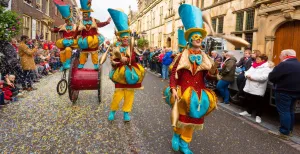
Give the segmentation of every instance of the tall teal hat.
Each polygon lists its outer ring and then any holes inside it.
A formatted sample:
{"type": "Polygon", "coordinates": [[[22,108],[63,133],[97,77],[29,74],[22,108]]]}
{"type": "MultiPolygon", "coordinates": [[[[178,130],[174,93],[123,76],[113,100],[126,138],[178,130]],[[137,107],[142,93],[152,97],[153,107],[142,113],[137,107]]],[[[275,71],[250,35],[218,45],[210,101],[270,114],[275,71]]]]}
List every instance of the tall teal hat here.
{"type": "Polygon", "coordinates": [[[186,4],[182,4],[179,8],[179,14],[183,24],[186,30],[184,37],[188,43],[189,42],[191,41],[191,37],[195,34],[199,34],[203,37],[202,38],[206,37],[207,33],[203,26],[203,24],[202,11],[198,8],[192,5],[186,4]]]}
{"type": "Polygon", "coordinates": [[[81,7],[80,11],[85,12],[93,12],[93,10],[91,8],[92,0],[80,0],[81,7]]]}
{"type": "Polygon", "coordinates": [[[128,36],[130,36],[131,30],[130,32],[129,25],[128,16],[120,9],[113,9],[109,8],[108,11],[117,29],[118,30],[117,35],[121,37],[128,36]]]}
{"type": "Polygon", "coordinates": [[[184,31],[182,29],[178,29],[178,45],[180,53],[184,48],[185,48],[187,43],[184,37],[184,31]]]}
{"type": "Polygon", "coordinates": [[[65,3],[59,0],[54,0],[54,2],[58,10],[64,19],[72,19],[72,13],[71,6],[69,4],[65,4],[65,3]]]}

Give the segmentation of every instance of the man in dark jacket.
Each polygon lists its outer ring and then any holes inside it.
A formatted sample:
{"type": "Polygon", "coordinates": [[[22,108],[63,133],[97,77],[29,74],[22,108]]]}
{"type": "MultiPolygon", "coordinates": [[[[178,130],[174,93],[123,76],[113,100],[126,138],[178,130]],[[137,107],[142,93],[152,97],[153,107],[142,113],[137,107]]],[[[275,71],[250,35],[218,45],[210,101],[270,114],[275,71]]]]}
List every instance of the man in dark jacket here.
{"type": "Polygon", "coordinates": [[[227,52],[229,53],[226,53],[226,59],[224,62],[223,66],[221,66],[222,68],[220,72],[221,77],[222,76],[221,80],[219,80],[217,84],[217,88],[224,100],[225,105],[226,104],[229,104],[229,98],[230,94],[229,93],[228,86],[234,81],[235,77],[235,72],[236,64],[237,60],[236,59],[231,52],[227,52]]]}
{"type": "Polygon", "coordinates": [[[21,82],[24,80],[23,73],[20,63],[17,57],[17,52],[16,52],[14,47],[7,41],[2,41],[4,40],[0,41],[0,71],[2,74],[2,76],[4,76],[8,74],[12,74],[16,75],[16,79],[21,82]]]}
{"type": "Polygon", "coordinates": [[[291,134],[293,130],[295,117],[294,112],[294,105],[296,101],[300,99],[300,62],[297,60],[295,51],[291,49],[281,51],[280,58],[282,62],[277,66],[273,70],[269,75],[269,81],[273,83],[274,86],[276,107],[280,116],[280,125],[279,132],[269,132],[272,134],[280,137],[284,139],[288,139],[291,134]]]}
{"type": "Polygon", "coordinates": [[[234,100],[238,100],[239,98],[243,93],[243,89],[245,85],[246,81],[245,75],[244,72],[248,70],[249,70],[252,65],[253,59],[251,57],[251,50],[247,49],[244,52],[244,57],[242,57],[238,63],[237,62],[236,66],[241,68],[242,72],[240,72],[240,73],[237,77],[237,86],[239,91],[238,92],[233,98],[234,100]]]}

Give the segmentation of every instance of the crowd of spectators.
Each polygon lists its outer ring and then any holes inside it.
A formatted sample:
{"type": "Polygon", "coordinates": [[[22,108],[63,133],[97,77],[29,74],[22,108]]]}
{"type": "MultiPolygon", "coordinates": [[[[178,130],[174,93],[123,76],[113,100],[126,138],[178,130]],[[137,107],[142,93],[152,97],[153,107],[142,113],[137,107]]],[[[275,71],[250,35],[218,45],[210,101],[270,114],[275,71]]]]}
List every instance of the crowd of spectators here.
{"type": "Polygon", "coordinates": [[[52,41],[37,40],[31,39],[27,36],[21,36],[20,40],[12,39],[11,42],[5,41],[0,41],[0,92],[0,105],[5,105],[18,100],[18,98],[23,97],[26,91],[30,91],[38,89],[33,86],[33,84],[38,82],[42,77],[53,74],[59,69],[61,65],[59,57],[59,50],[52,41]]]}

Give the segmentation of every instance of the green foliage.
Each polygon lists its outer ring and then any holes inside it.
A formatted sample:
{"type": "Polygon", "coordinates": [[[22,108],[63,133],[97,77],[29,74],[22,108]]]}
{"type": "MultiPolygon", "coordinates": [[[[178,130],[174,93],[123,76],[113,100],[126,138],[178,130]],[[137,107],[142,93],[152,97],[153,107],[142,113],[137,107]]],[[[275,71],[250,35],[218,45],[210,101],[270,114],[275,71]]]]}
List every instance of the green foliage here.
{"type": "Polygon", "coordinates": [[[137,40],[137,44],[138,48],[148,47],[149,43],[149,41],[145,39],[141,38],[137,40]]]}
{"type": "Polygon", "coordinates": [[[21,29],[22,24],[22,20],[17,13],[16,13],[12,11],[5,11],[5,8],[4,8],[0,6],[0,40],[5,40],[9,41],[14,37],[19,34],[19,33],[21,29]]]}

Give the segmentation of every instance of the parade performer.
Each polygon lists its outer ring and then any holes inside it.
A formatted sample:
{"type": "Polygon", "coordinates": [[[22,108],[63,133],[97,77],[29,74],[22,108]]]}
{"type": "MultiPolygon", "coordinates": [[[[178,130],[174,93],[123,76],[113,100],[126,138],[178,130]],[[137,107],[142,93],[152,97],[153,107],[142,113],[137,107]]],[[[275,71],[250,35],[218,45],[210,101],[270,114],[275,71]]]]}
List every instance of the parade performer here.
{"type": "Polygon", "coordinates": [[[124,113],[124,121],[130,121],[130,117],[129,113],[131,112],[134,99],[134,94],[136,89],[143,89],[141,84],[145,75],[145,71],[143,67],[135,61],[136,52],[132,44],[134,40],[130,37],[131,32],[129,29],[128,16],[121,10],[112,9],[108,9],[112,19],[118,31],[117,36],[118,34],[121,44],[117,45],[113,48],[111,59],[112,66],[113,68],[109,75],[110,79],[115,83],[115,90],[111,104],[111,110],[108,117],[109,122],[115,120],[115,114],[119,107],[119,105],[124,97],[124,103],[122,109],[124,113]]]}
{"type": "Polygon", "coordinates": [[[188,48],[183,50],[183,51],[176,59],[172,71],[170,79],[170,87],[165,88],[164,94],[167,104],[173,107],[172,110],[172,124],[174,133],[172,140],[172,148],[176,151],[180,150],[182,152],[186,154],[191,154],[192,152],[189,148],[190,141],[191,143],[193,131],[199,129],[203,129],[204,117],[210,113],[216,108],[217,98],[215,94],[212,90],[206,88],[204,80],[205,76],[216,72],[216,69],[212,70],[213,66],[213,63],[209,56],[200,50],[202,40],[206,37],[207,33],[203,26],[202,13],[200,9],[194,6],[186,4],[184,4],[179,7],[179,14],[186,30],[184,34],[185,40],[189,43],[188,48]]]}
{"type": "Polygon", "coordinates": [[[94,69],[98,69],[98,48],[105,40],[104,36],[98,33],[97,30],[98,28],[103,27],[109,24],[111,20],[111,18],[110,18],[105,22],[101,22],[96,19],[92,18],[90,15],[93,11],[91,8],[91,1],[93,0],[80,0],[81,8],[82,13],[83,11],[83,20],[79,22],[78,31],[78,44],[80,48],[82,50],[80,54],[79,60],[80,64],[78,66],[79,69],[83,68],[85,63],[86,63],[88,56],[89,52],[90,54],[91,52],[92,62],[94,65],[94,69]]]}
{"type": "Polygon", "coordinates": [[[57,8],[61,14],[64,20],[65,20],[65,24],[61,25],[57,28],[52,28],[51,31],[55,33],[60,33],[61,37],[62,38],[56,41],[56,46],[61,50],[60,53],[60,59],[63,64],[62,68],[61,66],[61,70],[64,69],[69,69],[71,64],[71,60],[72,52],[73,49],[78,48],[77,41],[75,38],[76,36],[76,24],[73,24],[72,17],[72,13],[71,6],[59,0],[54,0],[54,2],[57,8]]]}
{"type": "Polygon", "coordinates": [[[178,29],[178,51],[181,53],[186,47],[187,43],[184,37],[184,31],[182,29],[178,29]]]}

